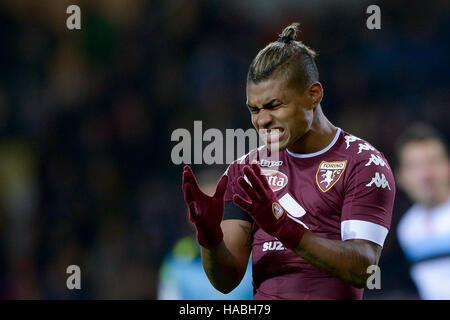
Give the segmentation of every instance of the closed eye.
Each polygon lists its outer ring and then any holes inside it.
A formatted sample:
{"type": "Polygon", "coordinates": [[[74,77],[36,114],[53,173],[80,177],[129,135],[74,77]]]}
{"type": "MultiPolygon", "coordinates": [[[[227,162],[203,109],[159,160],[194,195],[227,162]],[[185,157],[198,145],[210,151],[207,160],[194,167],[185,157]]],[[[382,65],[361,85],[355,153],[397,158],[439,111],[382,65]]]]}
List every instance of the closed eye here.
{"type": "Polygon", "coordinates": [[[248,108],[251,113],[254,113],[259,111],[259,108],[258,107],[250,106],[252,105],[247,105],[248,108]]]}
{"type": "Polygon", "coordinates": [[[268,105],[264,106],[265,109],[272,110],[277,108],[282,105],[280,104],[270,104],[272,105],[268,105]]]}
{"type": "MultiPolygon", "coordinates": [[[[263,106],[264,109],[269,110],[273,110],[281,106],[283,104],[281,103],[268,103],[263,106]]],[[[260,108],[253,106],[247,104],[247,106],[250,112],[254,113],[259,111],[260,109],[260,108]]]]}

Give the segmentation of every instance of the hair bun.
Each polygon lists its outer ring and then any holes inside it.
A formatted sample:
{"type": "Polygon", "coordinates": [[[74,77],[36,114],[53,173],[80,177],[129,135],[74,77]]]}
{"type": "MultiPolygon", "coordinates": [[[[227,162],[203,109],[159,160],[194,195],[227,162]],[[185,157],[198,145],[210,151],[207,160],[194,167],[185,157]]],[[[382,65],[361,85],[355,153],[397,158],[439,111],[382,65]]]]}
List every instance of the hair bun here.
{"type": "Polygon", "coordinates": [[[279,37],[278,41],[281,42],[288,44],[289,43],[293,40],[296,40],[296,37],[299,30],[299,23],[296,22],[291,24],[284,29],[279,37]]]}

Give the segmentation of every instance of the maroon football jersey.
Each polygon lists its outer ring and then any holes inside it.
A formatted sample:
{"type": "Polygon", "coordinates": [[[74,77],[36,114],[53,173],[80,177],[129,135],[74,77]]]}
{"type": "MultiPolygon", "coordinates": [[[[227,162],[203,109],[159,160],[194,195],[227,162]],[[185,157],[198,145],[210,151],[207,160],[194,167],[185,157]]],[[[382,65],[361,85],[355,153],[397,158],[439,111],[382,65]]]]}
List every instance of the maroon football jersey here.
{"type": "MultiPolygon", "coordinates": [[[[390,227],[395,190],[393,174],[384,155],[367,142],[339,129],[329,146],[320,151],[309,154],[295,154],[287,150],[281,151],[276,161],[269,157],[258,160],[252,159],[252,152],[232,163],[227,170],[229,181],[224,201],[231,201],[234,194],[239,194],[246,197],[237,185],[237,178],[243,175],[242,169],[246,163],[258,163],[266,176],[272,189],[290,218],[322,237],[339,240],[358,239],[370,240],[382,246],[390,227]]],[[[253,223],[252,231],[253,235],[252,254],[254,299],[362,299],[363,290],[322,272],[306,262],[292,251],[283,247],[282,243],[253,223]]]]}

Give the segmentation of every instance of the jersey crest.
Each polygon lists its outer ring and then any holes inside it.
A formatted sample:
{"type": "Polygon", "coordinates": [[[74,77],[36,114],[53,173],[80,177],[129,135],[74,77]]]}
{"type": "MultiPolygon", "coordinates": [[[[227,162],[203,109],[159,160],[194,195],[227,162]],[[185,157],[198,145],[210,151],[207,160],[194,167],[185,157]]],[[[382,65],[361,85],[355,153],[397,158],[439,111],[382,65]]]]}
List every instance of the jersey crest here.
{"type": "Polygon", "coordinates": [[[322,192],[326,192],[332,188],[337,182],[340,178],[345,170],[347,162],[347,160],[342,161],[335,161],[331,162],[323,161],[320,164],[316,173],[316,182],[318,186],[322,192]]]}

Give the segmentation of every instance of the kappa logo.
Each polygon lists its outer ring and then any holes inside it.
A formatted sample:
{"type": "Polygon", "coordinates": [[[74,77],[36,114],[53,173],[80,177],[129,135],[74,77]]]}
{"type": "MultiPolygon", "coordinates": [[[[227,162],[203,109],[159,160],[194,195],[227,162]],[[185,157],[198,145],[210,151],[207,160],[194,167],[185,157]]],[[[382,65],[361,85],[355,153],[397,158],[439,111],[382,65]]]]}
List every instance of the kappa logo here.
{"type": "Polygon", "coordinates": [[[369,187],[373,185],[374,184],[377,186],[375,187],[383,188],[383,189],[387,187],[390,191],[391,189],[387,180],[384,174],[382,173],[380,177],[380,175],[377,171],[371,181],[371,182],[366,185],[366,187],[369,187]]]}
{"type": "MultiPolygon", "coordinates": [[[[368,143],[367,142],[363,142],[358,144],[358,154],[359,154],[363,151],[375,151],[375,148],[368,143]]],[[[351,143],[356,141],[360,141],[361,139],[352,135],[351,135],[344,136],[344,137],[346,145],[346,149],[348,149],[349,148],[351,143]]]]}
{"type": "Polygon", "coordinates": [[[370,151],[368,150],[373,151],[376,149],[374,147],[369,144],[370,143],[364,142],[366,143],[362,143],[358,144],[359,148],[358,153],[359,155],[363,150],[370,151]]]}
{"type": "Polygon", "coordinates": [[[282,207],[276,202],[275,201],[272,205],[272,210],[274,215],[277,220],[283,215],[284,211],[282,207]]]}
{"type": "Polygon", "coordinates": [[[347,162],[347,160],[342,161],[336,161],[332,162],[322,161],[317,171],[316,176],[316,182],[318,186],[322,192],[326,192],[332,188],[337,182],[340,178],[345,170],[347,162]]]}
{"type": "Polygon", "coordinates": [[[371,154],[371,158],[369,160],[365,165],[366,166],[370,166],[372,163],[377,166],[383,166],[381,167],[387,166],[387,164],[379,155],[371,154]]]}
{"type": "Polygon", "coordinates": [[[350,146],[350,143],[360,140],[362,140],[360,138],[350,135],[348,135],[343,138],[345,138],[346,148],[347,150],[350,146]]]}

